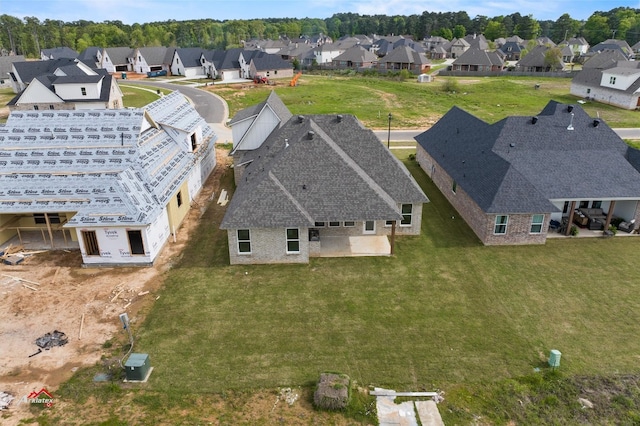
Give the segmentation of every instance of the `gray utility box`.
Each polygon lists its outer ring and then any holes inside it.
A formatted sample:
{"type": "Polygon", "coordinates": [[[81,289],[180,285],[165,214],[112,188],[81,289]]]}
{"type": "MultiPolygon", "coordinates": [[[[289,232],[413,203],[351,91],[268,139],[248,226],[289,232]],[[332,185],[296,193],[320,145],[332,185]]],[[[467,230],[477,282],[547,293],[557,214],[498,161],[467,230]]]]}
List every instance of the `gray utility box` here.
{"type": "Polygon", "coordinates": [[[144,381],[147,377],[149,373],[150,369],[150,363],[148,354],[136,353],[132,353],[129,357],[125,364],[126,377],[127,381],[144,381]]]}

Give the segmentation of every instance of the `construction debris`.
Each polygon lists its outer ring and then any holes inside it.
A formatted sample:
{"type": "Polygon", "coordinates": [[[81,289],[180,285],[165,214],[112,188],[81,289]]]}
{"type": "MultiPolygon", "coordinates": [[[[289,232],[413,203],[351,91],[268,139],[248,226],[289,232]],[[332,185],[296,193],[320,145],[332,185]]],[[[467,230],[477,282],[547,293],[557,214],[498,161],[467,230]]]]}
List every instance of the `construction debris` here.
{"type": "Polygon", "coordinates": [[[44,336],[37,338],[35,342],[37,346],[43,349],[48,350],[55,346],[62,346],[68,343],[68,339],[65,333],[61,332],[55,329],[52,333],[46,333],[44,336]]]}
{"type": "Polygon", "coordinates": [[[11,265],[16,265],[23,262],[27,258],[35,254],[46,252],[46,250],[32,251],[25,251],[22,245],[13,247],[10,243],[10,245],[0,252],[0,259],[4,264],[11,265]]]}
{"type": "Polygon", "coordinates": [[[14,398],[14,396],[6,392],[0,392],[0,410],[4,410],[8,408],[14,398]]]}

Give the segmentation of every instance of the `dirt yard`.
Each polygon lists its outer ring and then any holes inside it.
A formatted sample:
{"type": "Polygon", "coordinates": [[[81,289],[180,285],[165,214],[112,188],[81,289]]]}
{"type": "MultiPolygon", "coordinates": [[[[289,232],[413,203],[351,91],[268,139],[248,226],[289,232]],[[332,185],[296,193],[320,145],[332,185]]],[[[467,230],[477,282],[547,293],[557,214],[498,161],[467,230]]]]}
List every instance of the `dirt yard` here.
{"type": "Polygon", "coordinates": [[[198,197],[177,233],[176,242],[170,239],[152,268],[82,268],[80,252],[60,250],[32,255],[16,267],[0,264],[0,392],[8,392],[16,398],[10,406],[11,416],[0,421],[3,425],[19,423],[19,419],[29,415],[27,403],[19,404],[19,400],[33,391],[37,392],[44,388],[53,393],[60,384],[71,377],[76,368],[95,364],[106,352],[102,347],[108,340],[125,332],[119,318],[120,313],[127,312],[132,328],[143,321],[142,315],[157,298],[164,274],[177,259],[207,206],[219,192],[219,177],[230,164],[225,151],[218,150],[216,168],[198,197]],[[55,330],[65,333],[69,343],[39,352],[36,339],[55,330]]]}

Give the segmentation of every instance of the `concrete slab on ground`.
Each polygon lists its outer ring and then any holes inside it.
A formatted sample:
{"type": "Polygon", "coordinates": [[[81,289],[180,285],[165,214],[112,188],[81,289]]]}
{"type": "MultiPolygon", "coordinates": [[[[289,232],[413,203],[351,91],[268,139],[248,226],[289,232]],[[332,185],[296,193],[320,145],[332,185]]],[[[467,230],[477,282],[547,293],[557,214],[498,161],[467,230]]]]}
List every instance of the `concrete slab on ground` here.
{"type": "Polygon", "coordinates": [[[422,426],[444,426],[444,422],[443,422],[437,406],[436,402],[432,400],[428,400],[426,401],[416,401],[415,404],[418,415],[422,426]]]}

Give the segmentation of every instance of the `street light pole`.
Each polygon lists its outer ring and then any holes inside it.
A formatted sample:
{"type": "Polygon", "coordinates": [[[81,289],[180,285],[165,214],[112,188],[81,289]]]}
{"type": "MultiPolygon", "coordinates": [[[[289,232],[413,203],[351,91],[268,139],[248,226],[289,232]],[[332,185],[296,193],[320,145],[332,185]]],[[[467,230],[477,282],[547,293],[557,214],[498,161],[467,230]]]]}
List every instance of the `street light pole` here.
{"type": "Polygon", "coordinates": [[[389,150],[390,147],[390,129],[392,117],[392,115],[390,112],[388,115],[388,142],[387,146],[389,150]]]}

